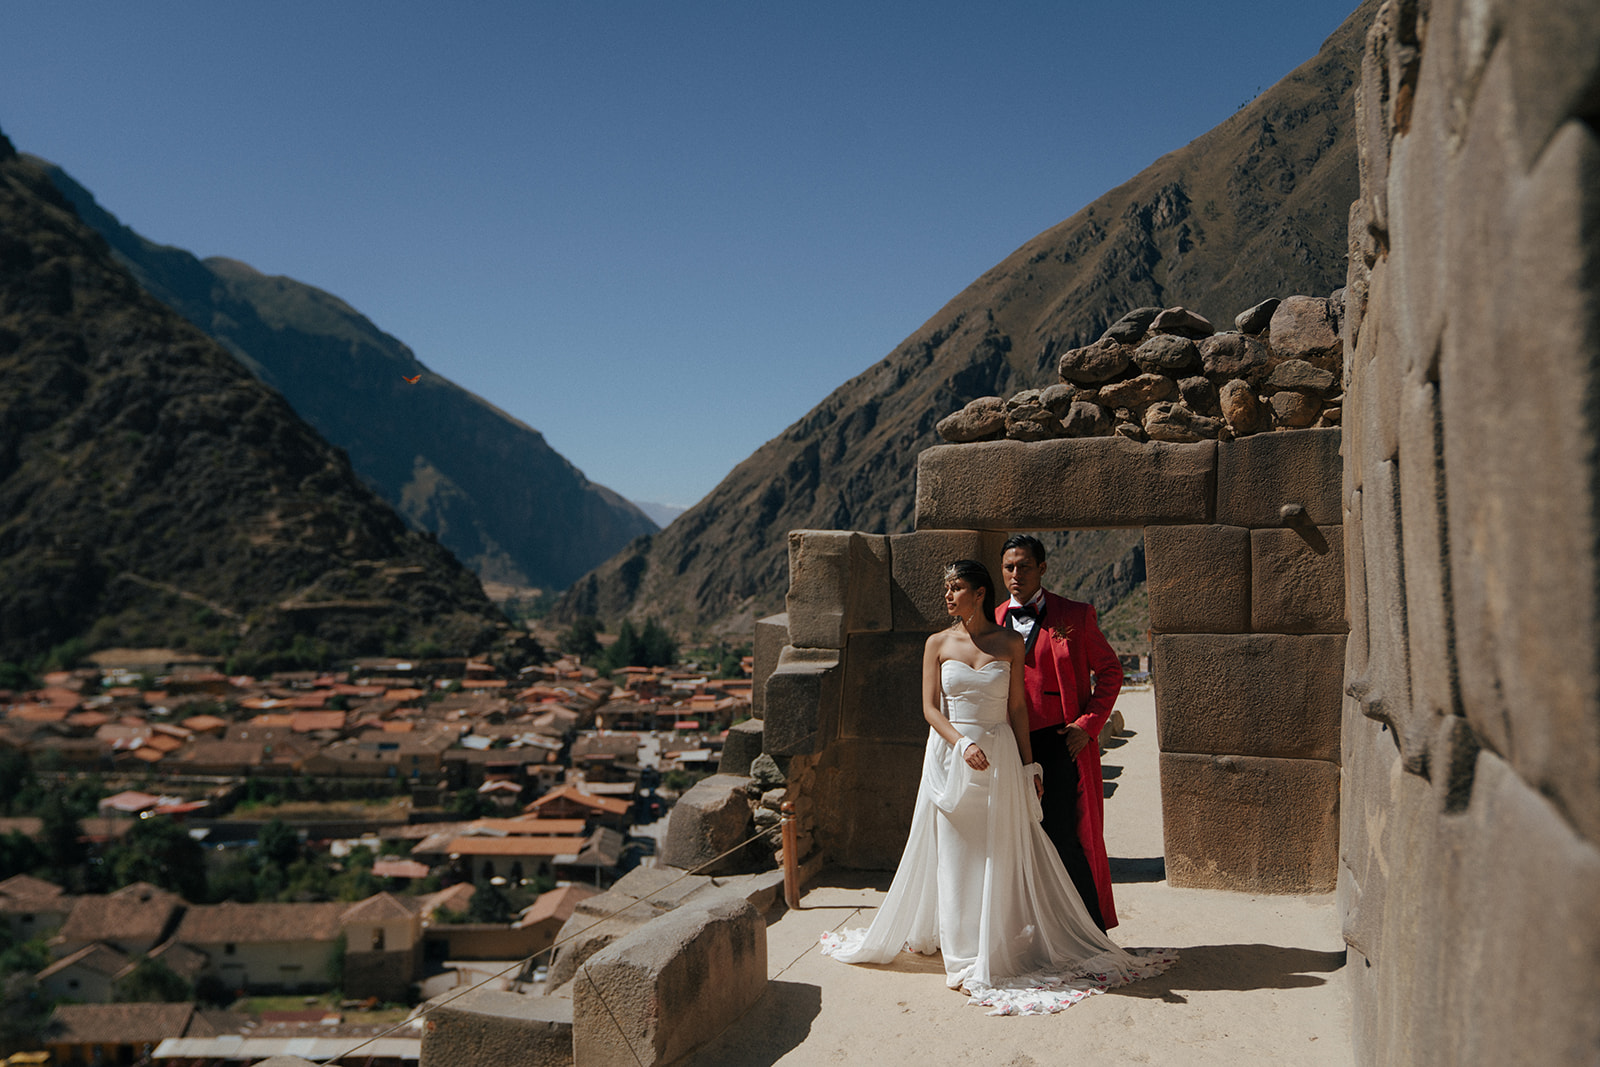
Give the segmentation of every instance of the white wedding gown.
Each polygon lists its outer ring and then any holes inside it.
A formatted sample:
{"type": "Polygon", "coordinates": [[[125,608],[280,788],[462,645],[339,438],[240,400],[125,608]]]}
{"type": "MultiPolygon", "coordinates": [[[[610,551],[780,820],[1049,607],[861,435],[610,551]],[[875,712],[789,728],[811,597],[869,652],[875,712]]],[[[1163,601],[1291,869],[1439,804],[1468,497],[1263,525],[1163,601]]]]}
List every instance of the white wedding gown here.
{"type": "Polygon", "coordinates": [[[910,834],[892,884],[870,927],[822,935],[822,951],[846,963],[887,963],[903,949],[925,954],[942,950],[948,986],[970,992],[972,1002],[994,1008],[989,1014],[1039,1014],[1061,1010],[1089,995],[1162,972],[1177,959],[1169,950],[1124,951],[1094,925],[1051,843],[1039,824],[1040,812],[1031,780],[1026,779],[1006,713],[1010,664],[996,660],[977,669],[949,659],[940,666],[945,712],[956,729],[985,752],[988,770],[974,772],[936,732],[930,729],[910,834]]]}

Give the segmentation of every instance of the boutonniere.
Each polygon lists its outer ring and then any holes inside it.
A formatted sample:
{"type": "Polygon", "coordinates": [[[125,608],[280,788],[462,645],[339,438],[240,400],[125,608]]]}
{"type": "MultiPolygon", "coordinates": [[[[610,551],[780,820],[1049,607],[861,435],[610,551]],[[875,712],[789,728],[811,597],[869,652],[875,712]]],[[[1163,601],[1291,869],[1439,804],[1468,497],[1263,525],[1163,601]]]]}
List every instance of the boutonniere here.
{"type": "Polygon", "coordinates": [[[1051,632],[1056,639],[1065,641],[1070,639],[1073,633],[1072,627],[1063,622],[1054,624],[1051,628],[1051,632]]]}

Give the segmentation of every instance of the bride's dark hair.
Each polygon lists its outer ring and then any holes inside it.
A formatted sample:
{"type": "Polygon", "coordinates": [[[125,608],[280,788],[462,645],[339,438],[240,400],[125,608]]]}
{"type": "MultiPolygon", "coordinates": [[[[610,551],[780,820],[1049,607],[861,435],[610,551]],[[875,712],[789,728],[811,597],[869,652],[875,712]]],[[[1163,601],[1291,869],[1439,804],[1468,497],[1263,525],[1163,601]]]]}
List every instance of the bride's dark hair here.
{"type": "Polygon", "coordinates": [[[981,562],[969,559],[960,559],[949,564],[944,572],[946,580],[959,579],[983,591],[983,612],[986,619],[992,621],[994,617],[996,595],[993,581],[989,571],[981,562]]]}

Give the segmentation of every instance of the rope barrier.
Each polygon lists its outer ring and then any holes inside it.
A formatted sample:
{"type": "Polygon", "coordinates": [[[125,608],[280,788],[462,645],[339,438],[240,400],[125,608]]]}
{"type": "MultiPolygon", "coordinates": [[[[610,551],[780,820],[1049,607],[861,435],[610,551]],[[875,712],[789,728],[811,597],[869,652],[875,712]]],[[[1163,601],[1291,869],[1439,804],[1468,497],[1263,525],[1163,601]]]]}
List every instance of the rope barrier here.
{"type": "MultiPolygon", "coordinates": [[[[380,1039],[404,1027],[409,1027],[433,1011],[515,971],[527,967],[541,956],[554,953],[556,949],[571,942],[591,929],[624,913],[643,901],[635,898],[628,904],[607,916],[602,917],[531,955],[519,960],[510,966],[472,985],[459,989],[444,999],[423,1004],[416,1013],[371,1036],[338,1057],[341,1061],[380,1039]]],[[[659,893],[732,855],[739,850],[780,830],[780,826],[775,825],[758,831],[722,853],[681,874],[658,889],[659,893]]],[[[620,1024],[590,977],[591,986],[621,1034],[620,1024]]],[[[638,1061],[637,1053],[628,1041],[630,1051],[638,1061]]],[[[589,978],[585,964],[585,977],[589,978]]]]}

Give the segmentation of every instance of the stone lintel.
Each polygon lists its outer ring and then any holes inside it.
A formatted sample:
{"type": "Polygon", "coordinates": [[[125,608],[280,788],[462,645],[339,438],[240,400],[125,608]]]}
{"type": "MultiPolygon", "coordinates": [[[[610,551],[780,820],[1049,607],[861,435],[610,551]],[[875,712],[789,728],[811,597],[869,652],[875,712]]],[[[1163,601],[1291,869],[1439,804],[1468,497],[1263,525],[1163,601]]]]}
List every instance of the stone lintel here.
{"type": "Polygon", "coordinates": [[[1299,506],[1306,522],[1323,527],[1342,523],[1341,491],[1343,468],[1340,452],[1341,431],[1336,428],[1283,431],[1250,435],[1216,446],[1216,523],[1257,528],[1283,526],[1285,506],[1299,506]]]}
{"type": "Polygon", "coordinates": [[[1212,521],[1218,445],[1210,440],[1196,443],[1135,442],[1118,436],[1025,442],[1001,441],[931,447],[918,460],[916,527],[919,531],[938,529],[1006,530],[1117,528],[1212,521]]]}

